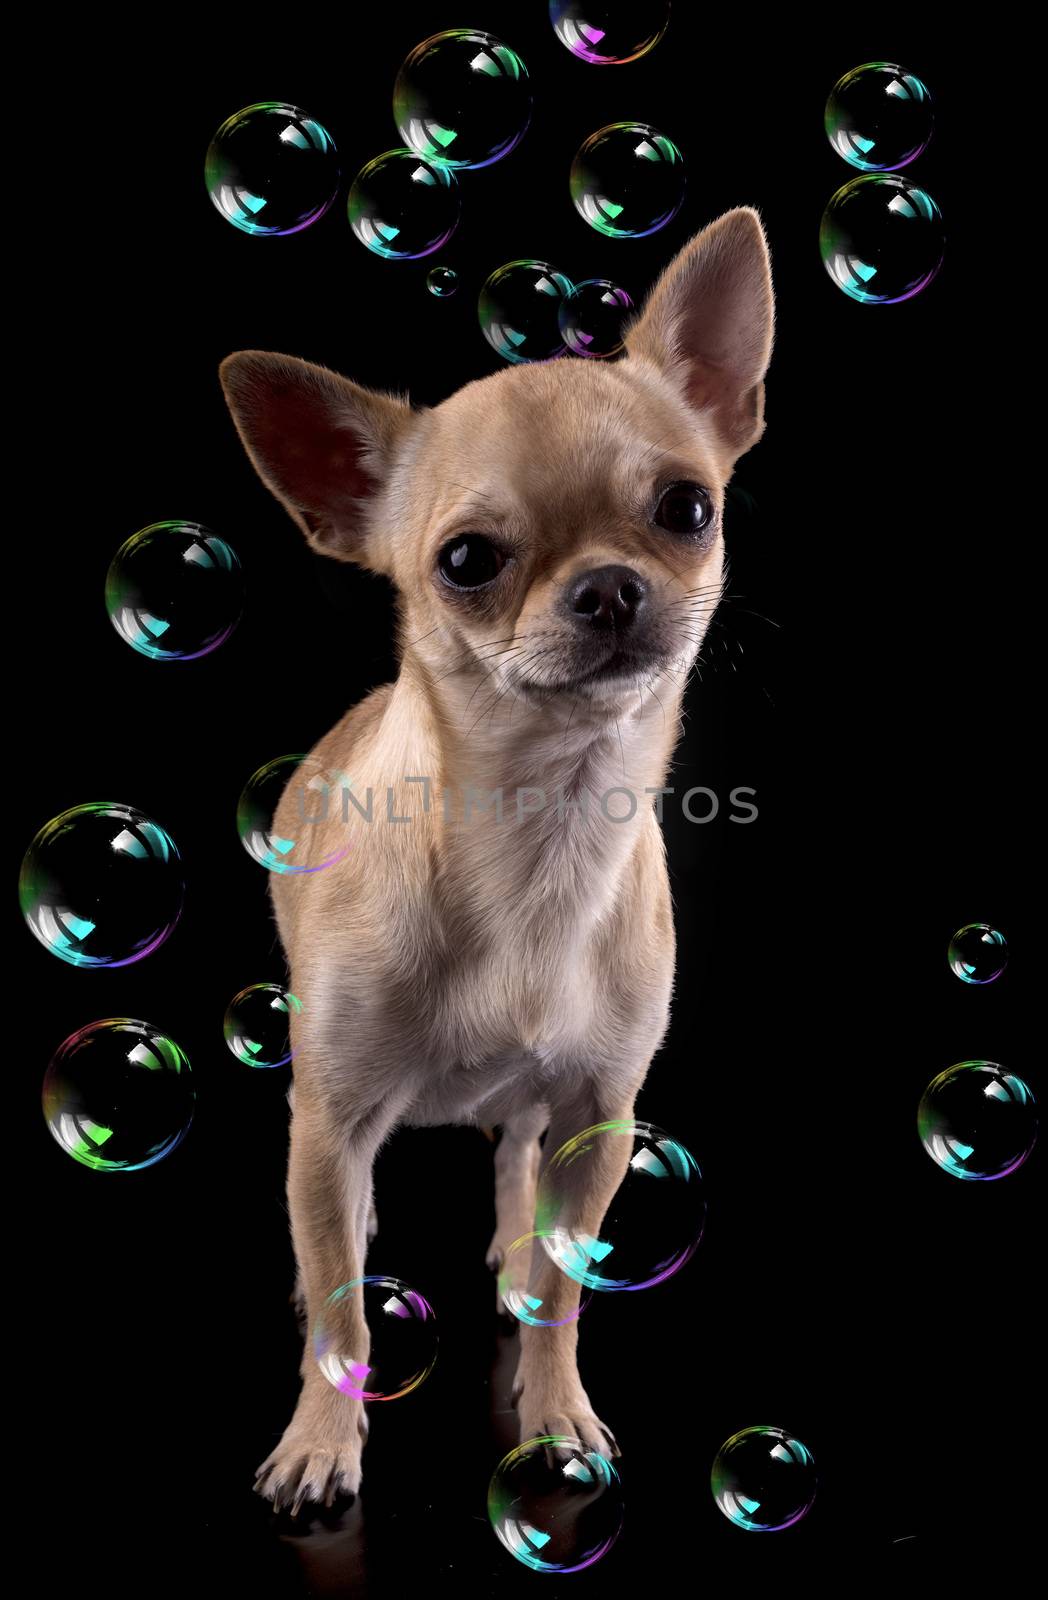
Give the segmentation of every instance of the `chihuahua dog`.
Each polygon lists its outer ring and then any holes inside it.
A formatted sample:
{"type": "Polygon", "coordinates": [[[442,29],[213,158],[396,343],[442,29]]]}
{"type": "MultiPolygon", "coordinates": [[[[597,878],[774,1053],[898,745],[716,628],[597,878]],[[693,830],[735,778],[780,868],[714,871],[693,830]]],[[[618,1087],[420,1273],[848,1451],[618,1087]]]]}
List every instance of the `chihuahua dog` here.
{"type": "MultiPolygon", "coordinates": [[[[463,1123],[502,1128],[494,1159],[497,1223],[487,1260],[497,1268],[510,1244],[532,1231],[543,1158],[595,1123],[632,1117],[635,1098],[667,1028],[674,967],[673,916],[656,802],[676,740],[683,687],[723,588],[723,494],[737,458],[761,436],[774,315],[768,251],[757,213],[731,210],[691,240],[668,266],[626,332],[624,359],[516,365],[469,385],[425,411],[288,356],[249,351],[230,355],[220,367],[224,393],[251,462],[317,551],[388,576],[396,587],[400,621],[400,675],[349,712],[311,753],[320,766],[388,799],[388,822],[337,809],[305,830],[292,784],[278,806],[273,832],[304,839],[312,870],[272,876],[276,918],[302,1011],[291,1019],[295,1074],[287,1191],[300,1294],[310,1328],[334,1289],[361,1277],[372,1230],[372,1161],[394,1126],[463,1123]],[[612,790],[627,793],[611,807],[595,801],[612,790]]],[[[581,1385],[576,1364],[578,1286],[541,1249],[512,1254],[514,1283],[542,1301],[554,1327],[522,1325],[515,1388],[522,1438],[567,1433],[606,1456],[619,1452],[581,1385]]],[[[306,1343],[298,1408],[255,1485],[281,1509],[358,1491],[367,1418],[363,1403],[333,1388],[306,1343]]],[[[570,1168],[558,1224],[594,1238],[629,1159],[627,1149],[570,1168]]],[[[370,1341],[358,1300],[349,1294],[324,1311],[335,1347],[366,1363],[370,1341]]]]}

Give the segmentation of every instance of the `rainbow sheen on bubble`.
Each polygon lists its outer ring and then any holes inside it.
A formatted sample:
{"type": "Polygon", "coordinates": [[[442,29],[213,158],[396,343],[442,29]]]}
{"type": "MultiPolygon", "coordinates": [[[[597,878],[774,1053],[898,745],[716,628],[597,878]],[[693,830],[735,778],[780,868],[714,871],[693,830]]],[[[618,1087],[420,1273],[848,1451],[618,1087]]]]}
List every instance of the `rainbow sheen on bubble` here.
{"type": "Polygon", "coordinates": [[[992,982],[1004,972],[1008,959],[1008,948],[1004,935],[987,924],[976,923],[963,926],[953,935],[948,948],[948,958],[951,969],[957,977],[967,984],[978,985],[992,982]]]}
{"type": "Polygon", "coordinates": [[[602,359],[616,355],[623,349],[623,325],[634,309],[634,303],[626,290],[605,279],[590,279],[577,284],[558,312],[561,337],[568,350],[576,356],[602,359]]]}
{"type": "Polygon", "coordinates": [[[361,168],[351,188],[347,208],[353,234],[371,251],[387,260],[404,260],[421,258],[443,247],[457,227],[460,213],[460,196],[456,177],[447,167],[427,163],[409,149],[393,149],[378,156],[361,168]]]}
{"type": "Polygon", "coordinates": [[[222,123],[208,148],[205,165],[206,186],[214,207],[237,229],[251,235],[283,235],[297,232],[322,218],[336,197],[339,180],[339,162],[334,142],[325,128],[307,113],[285,102],[258,102],[239,111],[222,123]]]}
{"type": "Polygon", "coordinates": [[[926,1089],[918,1107],[918,1132],[926,1152],[942,1170],[962,1180],[991,1181],[1008,1175],[1024,1163],[1036,1142],[1038,1123],[1035,1099],[1028,1085],[1017,1075],[990,1061],[973,1060],[957,1063],[938,1075],[926,1089]]]}
{"type": "Polygon", "coordinates": [[[573,55],[590,64],[625,64],[647,54],[663,37],[669,22],[670,0],[549,0],[550,19],[559,40],[573,55]]]}
{"type": "Polygon", "coordinates": [[[910,299],[928,286],[939,272],[944,252],[944,224],[938,205],[924,189],[900,175],[868,175],[852,179],[833,195],[823,214],[818,242],[823,263],[831,279],[850,298],[862,304],[890,304],[910,299]]]}
{"type": "Polygon", "coordinates": [[[575,156],[570,173],[570,192],[578,214],[595,230],[611,239],[640,238],[654,233],[671,221],[683,203],[686,183],[683,156],[674,141],[646,123],[622,122],[601,128],[586,139],[575,156]]]}
{"type": "Polygon", "coordinates": [[[50,1133],[65,1152],[82,1165],[103,1172],[131,1171],[151,1166],[171,1153],[185,1136],[193,1116],[195,1097],[188,1058],[174,1040],[147,1022],[119,1017],[96,1021],[76,1031],[59,1046],[45,1074],[42,1093],[43,1111],[50,1133]]]}
{"type": "Polygon", "coordinates": [[[931,96],[921,79],[897,65],[885,62],[871,62],[852,69],[838,80],[827,99],[824,116],[825,129],[833,149],[852,166],[864,172],[895,171],[913,161],[927,147],[932,135],[934,121],[931,96]]]}
{"type": "Polygon", "coordinates": [[[565,348],[560,330],[559,317],[561,306],[574,289],[571,280],[548,263],[523,257],[505,264],[494,271],[482,286],[478,302],[478,313],[481,329],[489,344],[506,361],[515,364],[531,361],[546,361],[563,355],[565,348]]]}
{"type": "Polygon", "coordinates": [[[726,1441],[716,1455],[711,1474],[711,1488],[718,1507],[734,1526],[750,1531],[776,1531],[792,1526],[806,1514],[814,1501],[817,1484],[814,1457],[805,1444],[783,1428],[758,1426],[742,1429],[726,1441]]]}
{"type": "Polygon", "coordinates": [[[45,949],[68,964],[80,967],[118,967],[141,960],[162,944],[176,926],[182,908],[184,888],[180,856],[173,840],[163,827],[133,807],[108,801],[75,805],[47,823],[34,837],[23,859],[19,880],[19,900],[27,925],[45,949]]]}
{"type": "Polygon", "coordinates": [[[244,589],[243,573],[238,557],[228,542],[196,523],[175,520],[151,524],[135,533],[119,547],[107,572],[104,598],[109,617],[119,636],[138,653],[157,661],[191,660],[212,652],[231,635],[242,612],[244,589]]]}
{"type": "Polygon", "coordinates": [[[701,1170],[688,1148],[659,1128],[644,1122],[617,1120],[593,1126],[566,1142],[551,1157],[540,1180],[536,1208],[536,1230],[546,1253],[574,1282],[599,1291],[632,1291],[656,1285],[678,1271],[695,1254],[705,1226],[706,1202],[701,1170]],[[621,1171],[623,1175],[601,1225],[598,1238],[575,1226],[573,1214],[585,1164],[601,1172],[621,1171]]]}
{"type": "Polygon", "coordinates": [[[532,1438],[506,1455],[495,1470],[489,1486],[487,1501],[489,1521],[502,1546],[520,1563],[539,1573],[572,1573],[591,1566],[610,1550],[621,1530],[623,1515],[621,1480],[613,1464],[576,1437],[558,1434],[532,1438]]]}
{"type": "Polygon", "coordinates": [[[500,1300],[507,1313],[526,1325],[537,1327],[557,1327],[576,1320],[592,1297],[587,1291],[582,1293],[576,1306],[564,1315],[551,1317],[544,1312],[543,1301],[529,1285],[529,1272],[533,1259],[533,1242],[539,1235],[530,1232],[510,1244],[506,1251],[498,1276],[497,1284],[500,1300]]]}
{"type": "Polygon", "coordinates": [[[239,1061],[253,1068],[272,1068],[287,1064],[292,1058],[290,1035],[290,1018],[302,1012],[302,1001],[285,988],[274,983],[259,983],[245,987],[234,996],[226,1010],[224,1021],[224,1037],[229,1048],[239,1061]]]}
{"type": "Polygon", "coordinates": [[[367,1402],[401,1398],[416,1389],[432,1371],[437,1356],[438,1338],[434,1311],[424,1296],[394,1277],[364,1276],[339,1287],[328,1297],[312,1331],[313,1351],[324,1378],[342,1393],[367,1402]]]}
{"type": "Polygon", "coordinates": [[[443,299],[450,298],[456,291],[458,287],[458,274],[454,269],[446,266],[434,266],[427,275],[426,284],[429,291],[434,297],[443,299]]]}
{"type": "Polygon", "coordinates": [[[526,66],[515,50],[491,34],[473,29],[449,29],[430,37],[414,48],[401,66],[394,87],[394,120],[406,145],[430,162],[456,168],[480,168],[502,159],[519,143],[531,120],[532,96],[526,66]]]}
{"type": "Polygon", "coordinates": [[[252,858],[269,871],[280,874],[301,874],[322,870],[344,859],[350,848],[348,825],[351,814],[350,784],[343,774],[330,770],[310,755],[290,754],[267,761],[252,774],[243,788],[237,807],[237,828],[242,844],[252,858]]]}

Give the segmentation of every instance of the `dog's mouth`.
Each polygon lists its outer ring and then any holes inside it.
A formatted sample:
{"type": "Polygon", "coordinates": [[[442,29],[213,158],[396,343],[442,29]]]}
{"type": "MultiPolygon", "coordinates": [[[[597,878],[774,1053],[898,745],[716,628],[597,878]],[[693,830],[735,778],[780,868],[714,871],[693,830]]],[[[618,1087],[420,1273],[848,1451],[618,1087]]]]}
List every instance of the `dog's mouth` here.
{"type": "Polygon", "coordinates": [[[520,680],[520,687],[533,694],[546,695],[563,692],[574,692],[598,689],[603,686],[620,687],[629,685],[630,681],[647,677],[660,667],[660,658],[655,653],[620,649],[614,650],[599,663],[581,670],[572,676],[547,682],[525,679],[520,680]]]}

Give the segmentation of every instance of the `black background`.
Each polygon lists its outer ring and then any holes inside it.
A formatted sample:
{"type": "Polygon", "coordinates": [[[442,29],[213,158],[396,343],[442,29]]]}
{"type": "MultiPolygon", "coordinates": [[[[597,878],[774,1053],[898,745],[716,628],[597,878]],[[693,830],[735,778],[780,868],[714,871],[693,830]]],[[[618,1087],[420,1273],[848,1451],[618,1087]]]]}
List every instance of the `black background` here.
{"type": "Polygon", "coordinates": [[[868,1569],[961,1571],[977,1553],[1010,1560],[1033,1535],[1027,1481],[1034,1241],[1030,1219],[1040,1154],[1002,1183],[962,1185],[938,1170],[919,1147],[915,1106],[926,1083],[953,1060],[984,1056],[1031,1075],[1029,1043],[1042,935],[1027,898],[1032,830],[1026,723],[1016,708],[1031,639],[1014,615],[1023,573],[1007,531],[1016,476],[994,471],[1009,426],[989,378],[982,272],[953,230],[962,119],[942,53],[897,16],[870,32],[712,43],[685,4],[653,54],[626,67],[591,68],[562,49],[540,3],[394,11],[386,19],[220,30],[198,19],[160,23],[148,40],[87,35],[76,116],[39,129],[64,197],[37,217],[42,274],[26,408],[45,463],[28,521],[15,702],[14,862],[45,820],[87,799],[125,800],[169,827],[187,864],[187,910],[173,938],[143,963],[115,971],[75,971],[48,956],[12,910],[20,1148],[30,1153],[12,1227],[29,1240],[28,1339],[14,1338],[30,1411],[36,1550],[58,1593],[91,1576],[112,1595],[154,1591],[175,1575],[221,1591],[400,1594],[422,1578],[461,1594],[623,1592],[675,1569],[749,1593],[819,1574],[848,1593],[868,1569]],[[284,976],[263,878],[236,840],[234,806],[244,779],[267,758],[308,747],[366,690],[393,675],[390,596],[381,581],[316,558],[252,474],[223,407],[215,369],[236,348],[283,349],[428,404],[499,365],[476,325],[476,294],[488,271],[519,255],[547,258],[574,278],[609,275],[637,298],[694,230],[739,202],[760,207],[772,246],[779,318],[763,442],[739,464],[727,522],[732,583],[689,693],[674,783],[757,789],[755,824],[666,822],[681,944],[672,1030],[639,1104],[699,1156],[711,1198],[706,1238],[683,1273],[645,1294],[597,1298],[581,1323],[582,1379],[622,1444],[627,1525],[616,1548],[593,1570],[555,1583],[519,1568],[497,1543],[484,1516],[489,1472],[514,1439],[507,1397],[517,1342],[498,1333],[483,1255],[493,1224],[490,1145],[467,1129],[399,1133],[378,1161],[379,1234],[369,1264],[422,1288],[440,1315],[441,1361],[417,1395],[374,1411],[362,1500],[330,1526],[289,1531],[251,1493],[252,1473],[289,1420],[298,1381],[284,1179],[287,1073],[243,1069],[221,1040],[225,1003],[243,985],[284,976]],[[462,178],[463,222],[446,250],[414,264],[380,261],[350,235],[343,197],[359,165],[398,142],[390,109],[393,75],[413,43],[462,21],[500,33],[524,55],[536,91],[533,127],[509,159],[462,178]],[[832,286],[816,249],[822,205],[850,175],[822,133],[822,103],[838,75],[866,59],[899,60],[932,86],[938,117],[933,144],[912,168],[943,207],[950,243],[941,277],[912,302],[864,308],[832,286]],[[39,1080],[56,1045],[85,1022],[124,1013],[171,1031],[197,1073],[198,1113],[186,1142],[156,1169],[109,1178],[60,1155],[39,1116],[39,1080]],[[174,516],[201,521],[233,542],[248,572],[249,604],[237,633],[211,658],[161,665],[131,652],[106,620],[101,591],[112,552],[137,527],[174,516]],[[288,238],[250,239],[220,219],[202,185],[208,138],[234,109],[270,97],[301,105],[331,130],[343,160],[342,198],[318,225],[288,238]],[[671,226],[643,241],[606,241],[577,218],[567,190],[569,159],[588,132],[629,116],[655,123],[684,150],[688,199],[671,226]],[[791,1427],[816,1454],[820,1486],[812,1513],[792,1530],[753,1540],[726,1522],[709,1494],[709,1465],[727,1435],[757,1421],[791,1427]],[[1007,974],[983,991],[959,985],[945,963],[949,933],[971,919],[1003,928],[1013,951],[1007,974]],[[460,272],[459,294],[438,302],[423,281],[436,260],[460,272]]]}

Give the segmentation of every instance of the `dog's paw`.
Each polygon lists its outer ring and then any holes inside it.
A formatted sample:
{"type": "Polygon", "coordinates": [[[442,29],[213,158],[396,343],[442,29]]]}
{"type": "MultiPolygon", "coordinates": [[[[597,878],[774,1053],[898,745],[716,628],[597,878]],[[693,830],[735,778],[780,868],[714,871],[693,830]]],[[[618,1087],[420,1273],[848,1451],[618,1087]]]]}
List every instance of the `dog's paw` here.
{"type": "Polygon", "coordinates": [[[619,1456],[621,1452],[613,1433],[596,1415],[584,1391],[579,1385],[565,1393],[543,1393],[540,1389],[530,1392],[528,1384],[517,1381],[513,1395],[519,1414],[521,1443],[540,1436],[565,1436],[578,1439],[586,1446],[608,1459],[619,1456]]]}
{"type": "Polygon", "coordinates": [[[373,1240],[376,1236],[378,1231],[378,1223],[377,1212],[373,1201],[370,1207],[366,1224],[366,1237],[369,1242],[373,1240]]]}
{"type": "Polygon", "coordinates": [[[314,1433],[294,1418],[276,1448],[257,1470],[254,1491],[272,1502],[275,1511],[288,1511],[296,1517],[305,1504],[331,1506],[338,1495],[353,1497],[358,1493],[361,1481],[361,1454],[367,1431],[366,1414],[361,1407],[356,1418],[349,1418],[349,1432],[340,1437],[314,1433]]]}

